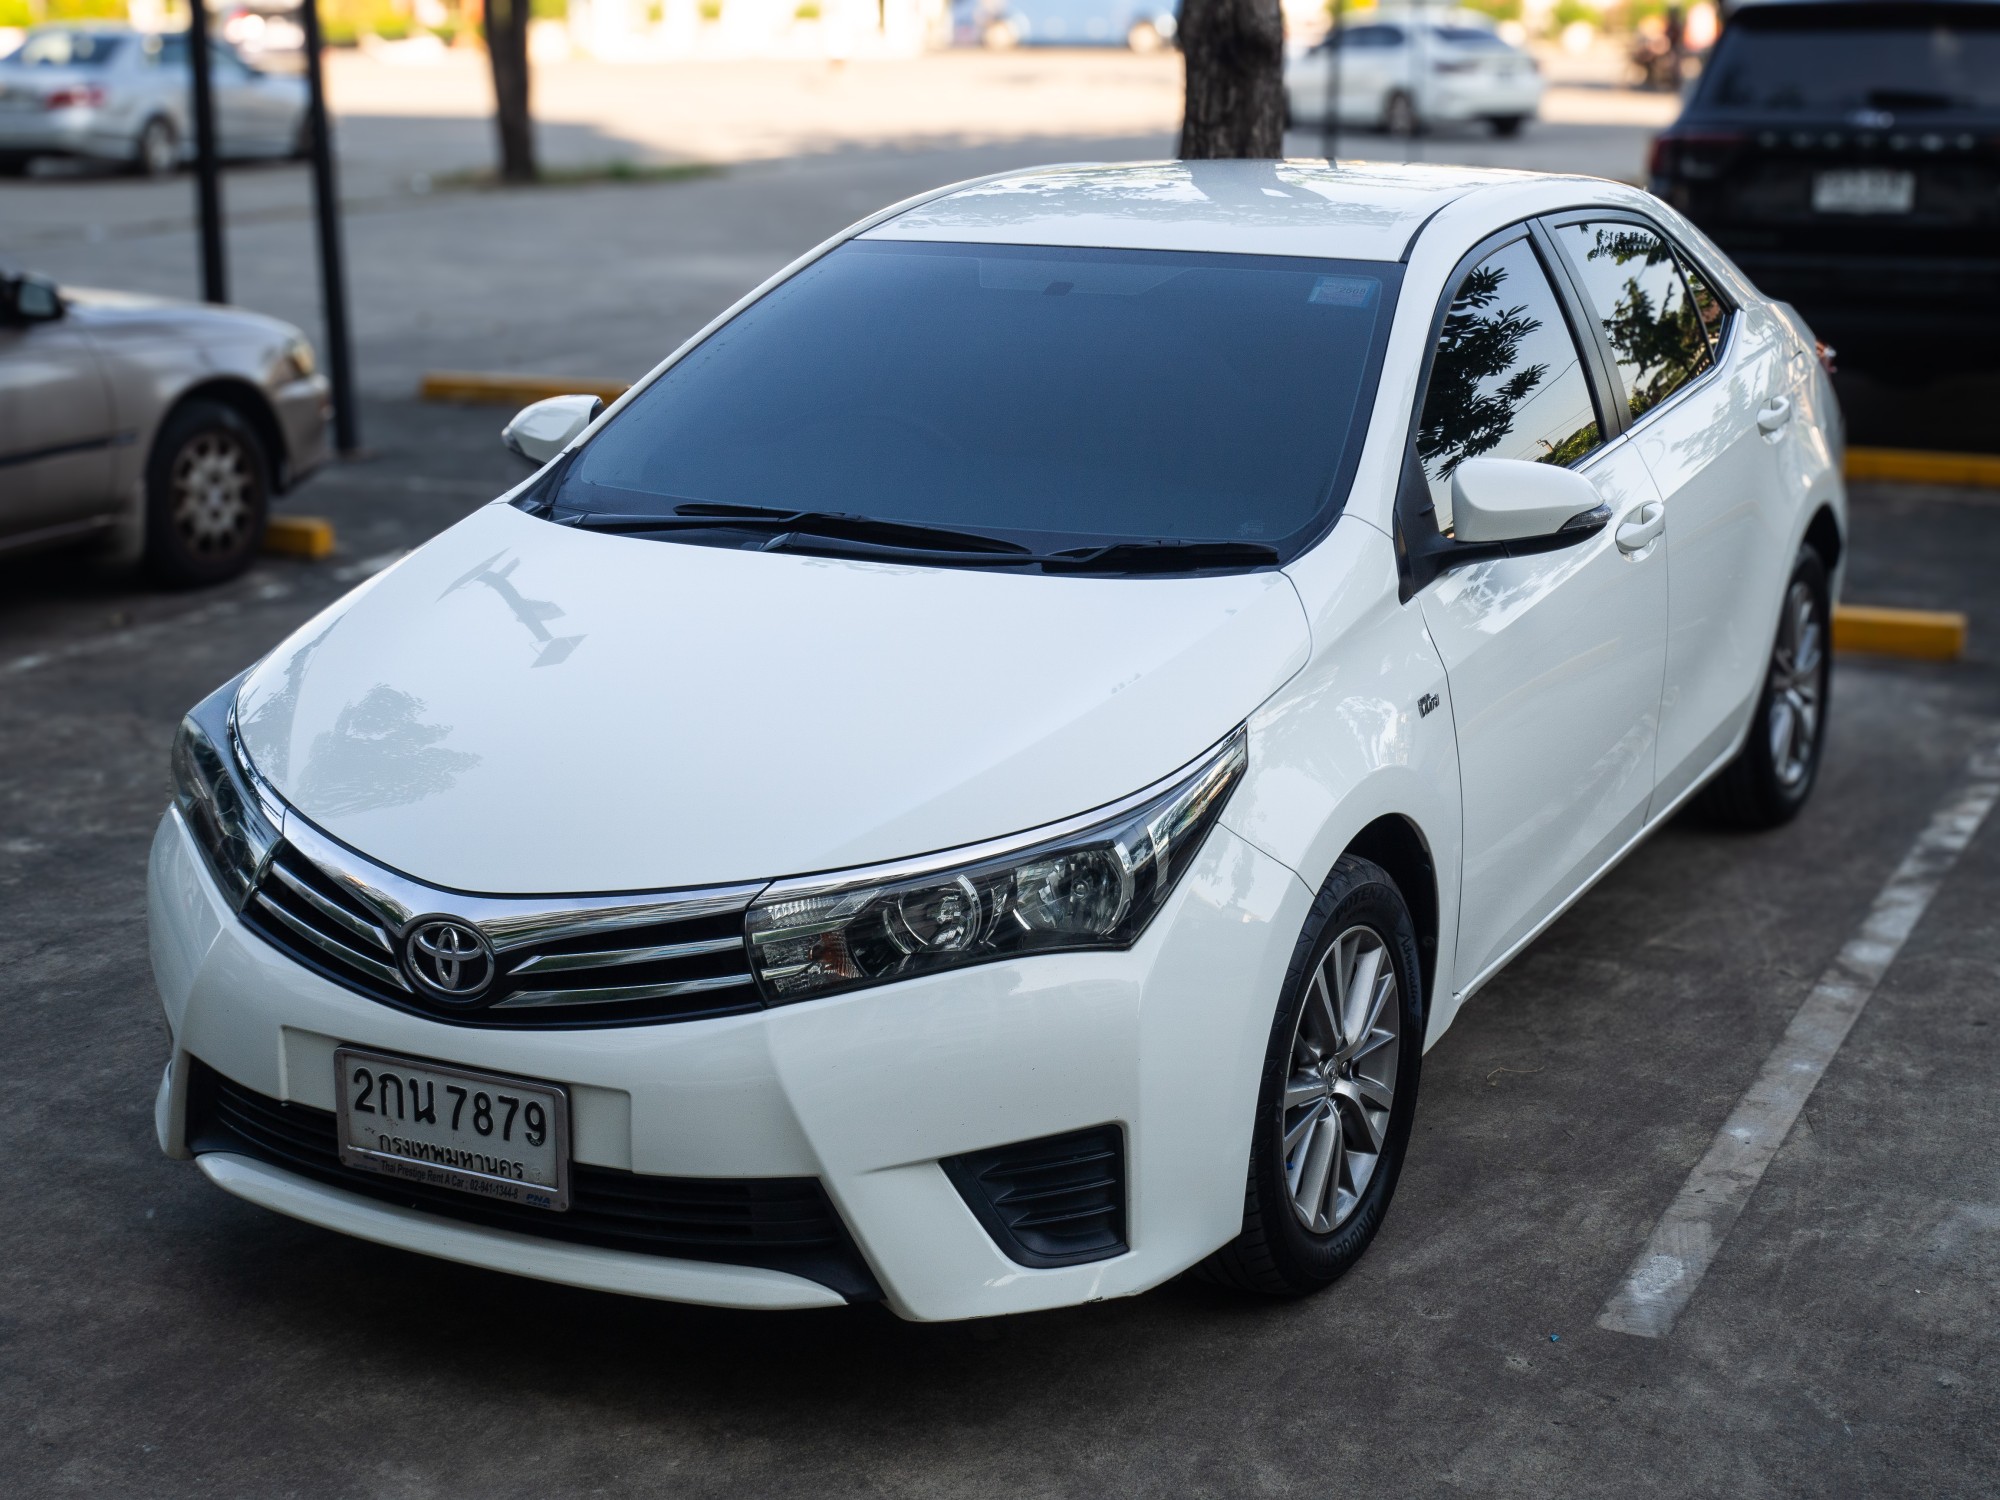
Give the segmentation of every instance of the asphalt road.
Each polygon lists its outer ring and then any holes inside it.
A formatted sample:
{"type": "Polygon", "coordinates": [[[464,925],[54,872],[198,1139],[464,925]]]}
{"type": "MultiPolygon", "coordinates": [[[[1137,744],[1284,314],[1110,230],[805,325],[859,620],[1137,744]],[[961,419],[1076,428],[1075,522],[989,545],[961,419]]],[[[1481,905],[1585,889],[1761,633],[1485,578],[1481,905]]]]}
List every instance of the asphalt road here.
{"type": "Polygon", "coordinates": [[[1977,749],[2000,734],[2000,630],[1988,579],[2000,546],[2000,499],[1936,490],[1865,491],[1857,501],[1851,597],[1956,604],[1974,611],[1974,658],[1947,668],[1842,659],[1823,785],[1795,826],[1751,839],[1677,822],[1640,850],[1475,1001],[1427,1059],[1411,1161],[1383,1235],[1352,1277],[1301,1305],[1255,1304],[1179,1283],[1137,1299],[983,1325],[906,1326],[876,1308],[801,1315],[733,1314],[627,1301],[473,1271],[345,1239],[246,1206],[155,1151],[149,1109],[166,1042],[144,955],[143,858],[166,793],[166,751],[179,712],[368,572],[489,496],[515,472],[493,439],[502,412],[375,402],[365,414],[375,457],[316,478],[291,504],[335,519],[343,546],[326,564],[265,560],[243,581],[205,595],[157,596],[71,559],[0,567],[0,1173],[0,1488],[22,1496],[1105,1495],[1990,1494],[2000,1459],[1995,1333],[2000,1269],[2000,825],[1980,832],[1890,970],[1669,1338],[1641,1340],[1595,1327],[1598,1312],[1797,1007],[1977,749]]]}

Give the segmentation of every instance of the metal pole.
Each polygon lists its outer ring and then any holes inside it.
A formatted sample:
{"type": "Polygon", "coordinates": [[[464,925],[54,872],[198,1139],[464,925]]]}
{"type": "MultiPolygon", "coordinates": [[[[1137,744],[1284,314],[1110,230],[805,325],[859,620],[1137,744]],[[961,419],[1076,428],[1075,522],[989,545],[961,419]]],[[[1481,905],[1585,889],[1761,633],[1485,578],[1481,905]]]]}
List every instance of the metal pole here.
{"type": "Polygon", "coordinates": [[[1322,132],[1324,153],[1330,164],[1336,161],[1339,126],[1342,20],[1344,11],[1344,0],[1333,0],[1333,21],[1326,43],[1328,54],[1327,84],[1322,132]]]}
{"type": "Polygon", "coordinates": [[[191,0],[188,47],[196,146],[196,183],[202,269],[202,296],[209,303],[228,302],[220,184],[213,98],[211,58],[206,0],[191,0]]]}
{"type": "Polygon", "coordinates": [[[338,195],[323,80],[321,29],[316,0],[300,0],[299,11],[309,92],[308,116],[326,340],[325,355],[334,406],[335,447],[341,454],[352,454],[359,448],[358,419],[354,399],[338,195]]]}

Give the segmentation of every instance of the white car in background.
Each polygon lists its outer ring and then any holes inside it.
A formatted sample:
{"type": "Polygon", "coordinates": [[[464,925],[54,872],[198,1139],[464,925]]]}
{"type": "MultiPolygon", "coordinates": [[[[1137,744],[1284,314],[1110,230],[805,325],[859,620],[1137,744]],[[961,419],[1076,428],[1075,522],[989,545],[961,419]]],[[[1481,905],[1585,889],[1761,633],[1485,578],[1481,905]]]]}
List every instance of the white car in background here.
{"type": "Polygon", "coordinates": [[[1354,1265],[1384,1218],[1410,1136],[1422,1057],[1465,1001],[1625,854],[1699,793],[1721,818],[1768,827],[1800,810],[1818,768],[1845,517],[1838,416],[1809,332],[1660,201],[1618,183],[1457,168],[1204,161],[1027,170],[945,189],[876,214],[779,272],[612,405],[558,396],[509,424],[540,472],[339,601],[185,718],[149,873],[152,959],[172,1039],[154,1110],[160,1146],[239,1197],[341,1232],[470,1264],[620,1293],[752,1308],[880,1300],[913,1319],[962,1319],[1137,1294],[1191,1268],[1259,1294],[1311,1293],[1354,1265]]]}
{"type": "MultiPolygon", "coordinates": [[[[33,28],[20,47],[0,59],[0,174],[19,175],[38,157],[61,157],[109,162],[146,175],[165,175],[194,155],[187,33],[150,33],[119,25],[72,23],[33,28]]],[[[302,156],[309,147],[306,86],[301,79],[270,74],[250,66],[227,44],[211,41],[211,74],[219,152],[230,159],[302,156]]]]}
{"type": "Polygon", "coordinates": [[[1364,11],[1332,37],[1287,62],[1284,83],[1289,121],[1296,127],[1323,125],[1327,119],[1335,54],[1339,58],[1337,115],[1341,124],[1377,128],[1407,136],[1434,125],[1484,121],[1500,136],[1514,136],[1538,112],[1545,85],[1534,57],[1503,39],[1488,19],[1475,11],[1364,11]]]}

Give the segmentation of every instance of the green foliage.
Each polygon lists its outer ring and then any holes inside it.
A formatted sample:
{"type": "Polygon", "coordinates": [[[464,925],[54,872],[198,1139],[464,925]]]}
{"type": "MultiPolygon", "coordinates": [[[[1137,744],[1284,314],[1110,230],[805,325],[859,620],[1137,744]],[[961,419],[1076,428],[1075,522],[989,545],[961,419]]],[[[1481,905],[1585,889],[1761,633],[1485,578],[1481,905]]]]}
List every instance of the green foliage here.
{"type": "Polygon", "coordinates": [[[1600,28],[1604,25],[1604,16],[1599,8],[1582,0],[1557,0],[1550,13],[1551,24],[1559,30],[1579,20],[1600,28]]]}
{"type": "Polygon", "coordinates": [[[1418,434],[1418,457],[1433,480],[1447,480],[1461,463],[1497,448],[1511,430],[1516,412],[1547,375],[1547,366],[1537,364],[1514,369],[1523,339],[1541,327],[1540,320],[1527,316],[1525,305],[1507,308],[1496,305],[1508,271],[1488,262],[1466,275],[1446,313],[1418,434]]]}
{"type": "Polygon", "coordinates": [[[27,0],[0,0],[0,27],[11,28],[25,28],[34,23],[35,17],[27,0]]]}
{"type": "Polygon", "coordinates": [[[1523,0],[1461,0],[1462,8],[1481,13],[1496,21],[1515,21],[1521,19],[1524,9],[1523,0]]]}
{"type": "Polygon", "coordinates": [[[722,0],[700,0],[698,9],[701,19],[705,21],[714,21],[719,20],[722,12],[722,0]]]}
{"type": "Polygon", "coordinates": [[[530,0],[530,17],[535,20],[563,20],[567,18],[568,10],[568,0],[530,0]]]}
{"type": "Polygon", "coordinates": [[[817,0],[803,0],[795,7],[794,16],[796,20],[816,20],[821,18],[821,7],[817,0]]]}
{"type": "MultiPolygon", "coordinates": [[[[1629,385],[1628,401],[1635,417],[1656,405],[1707,365],[1710,355],[1700,313],[1692,300],[1682,292],[1677,272],[1667,279],[1667,305],[1657,306],[1636,275],[1629,277],[1611,315],[1602,323],[1629,385]]],[[[1607,260],[1621,269],[1636,262],[1642,269],[1674,264],[1666,242],[1645,230],[1598,227],[1587,260],[1607,260]]]]}

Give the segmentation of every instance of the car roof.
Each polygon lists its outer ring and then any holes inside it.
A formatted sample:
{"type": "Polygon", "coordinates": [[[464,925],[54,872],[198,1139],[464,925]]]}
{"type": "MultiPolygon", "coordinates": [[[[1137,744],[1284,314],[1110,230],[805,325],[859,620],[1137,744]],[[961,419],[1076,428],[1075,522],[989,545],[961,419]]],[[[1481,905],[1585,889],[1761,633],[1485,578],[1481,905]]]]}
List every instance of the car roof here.
{"type": "Polygon", "coordinates": [[[1178,161],[1050,166],[981,179],[925,201],[867,230],[862,238],[874,239],[1250,253],[1393,261],[1403,258],[1417,230],[1445,205],[1479,188],[1534,181],[1539,174],[1510,170],[1410,164],[1353,163],[1333,166],[1319,159],[1178,161]]]}

